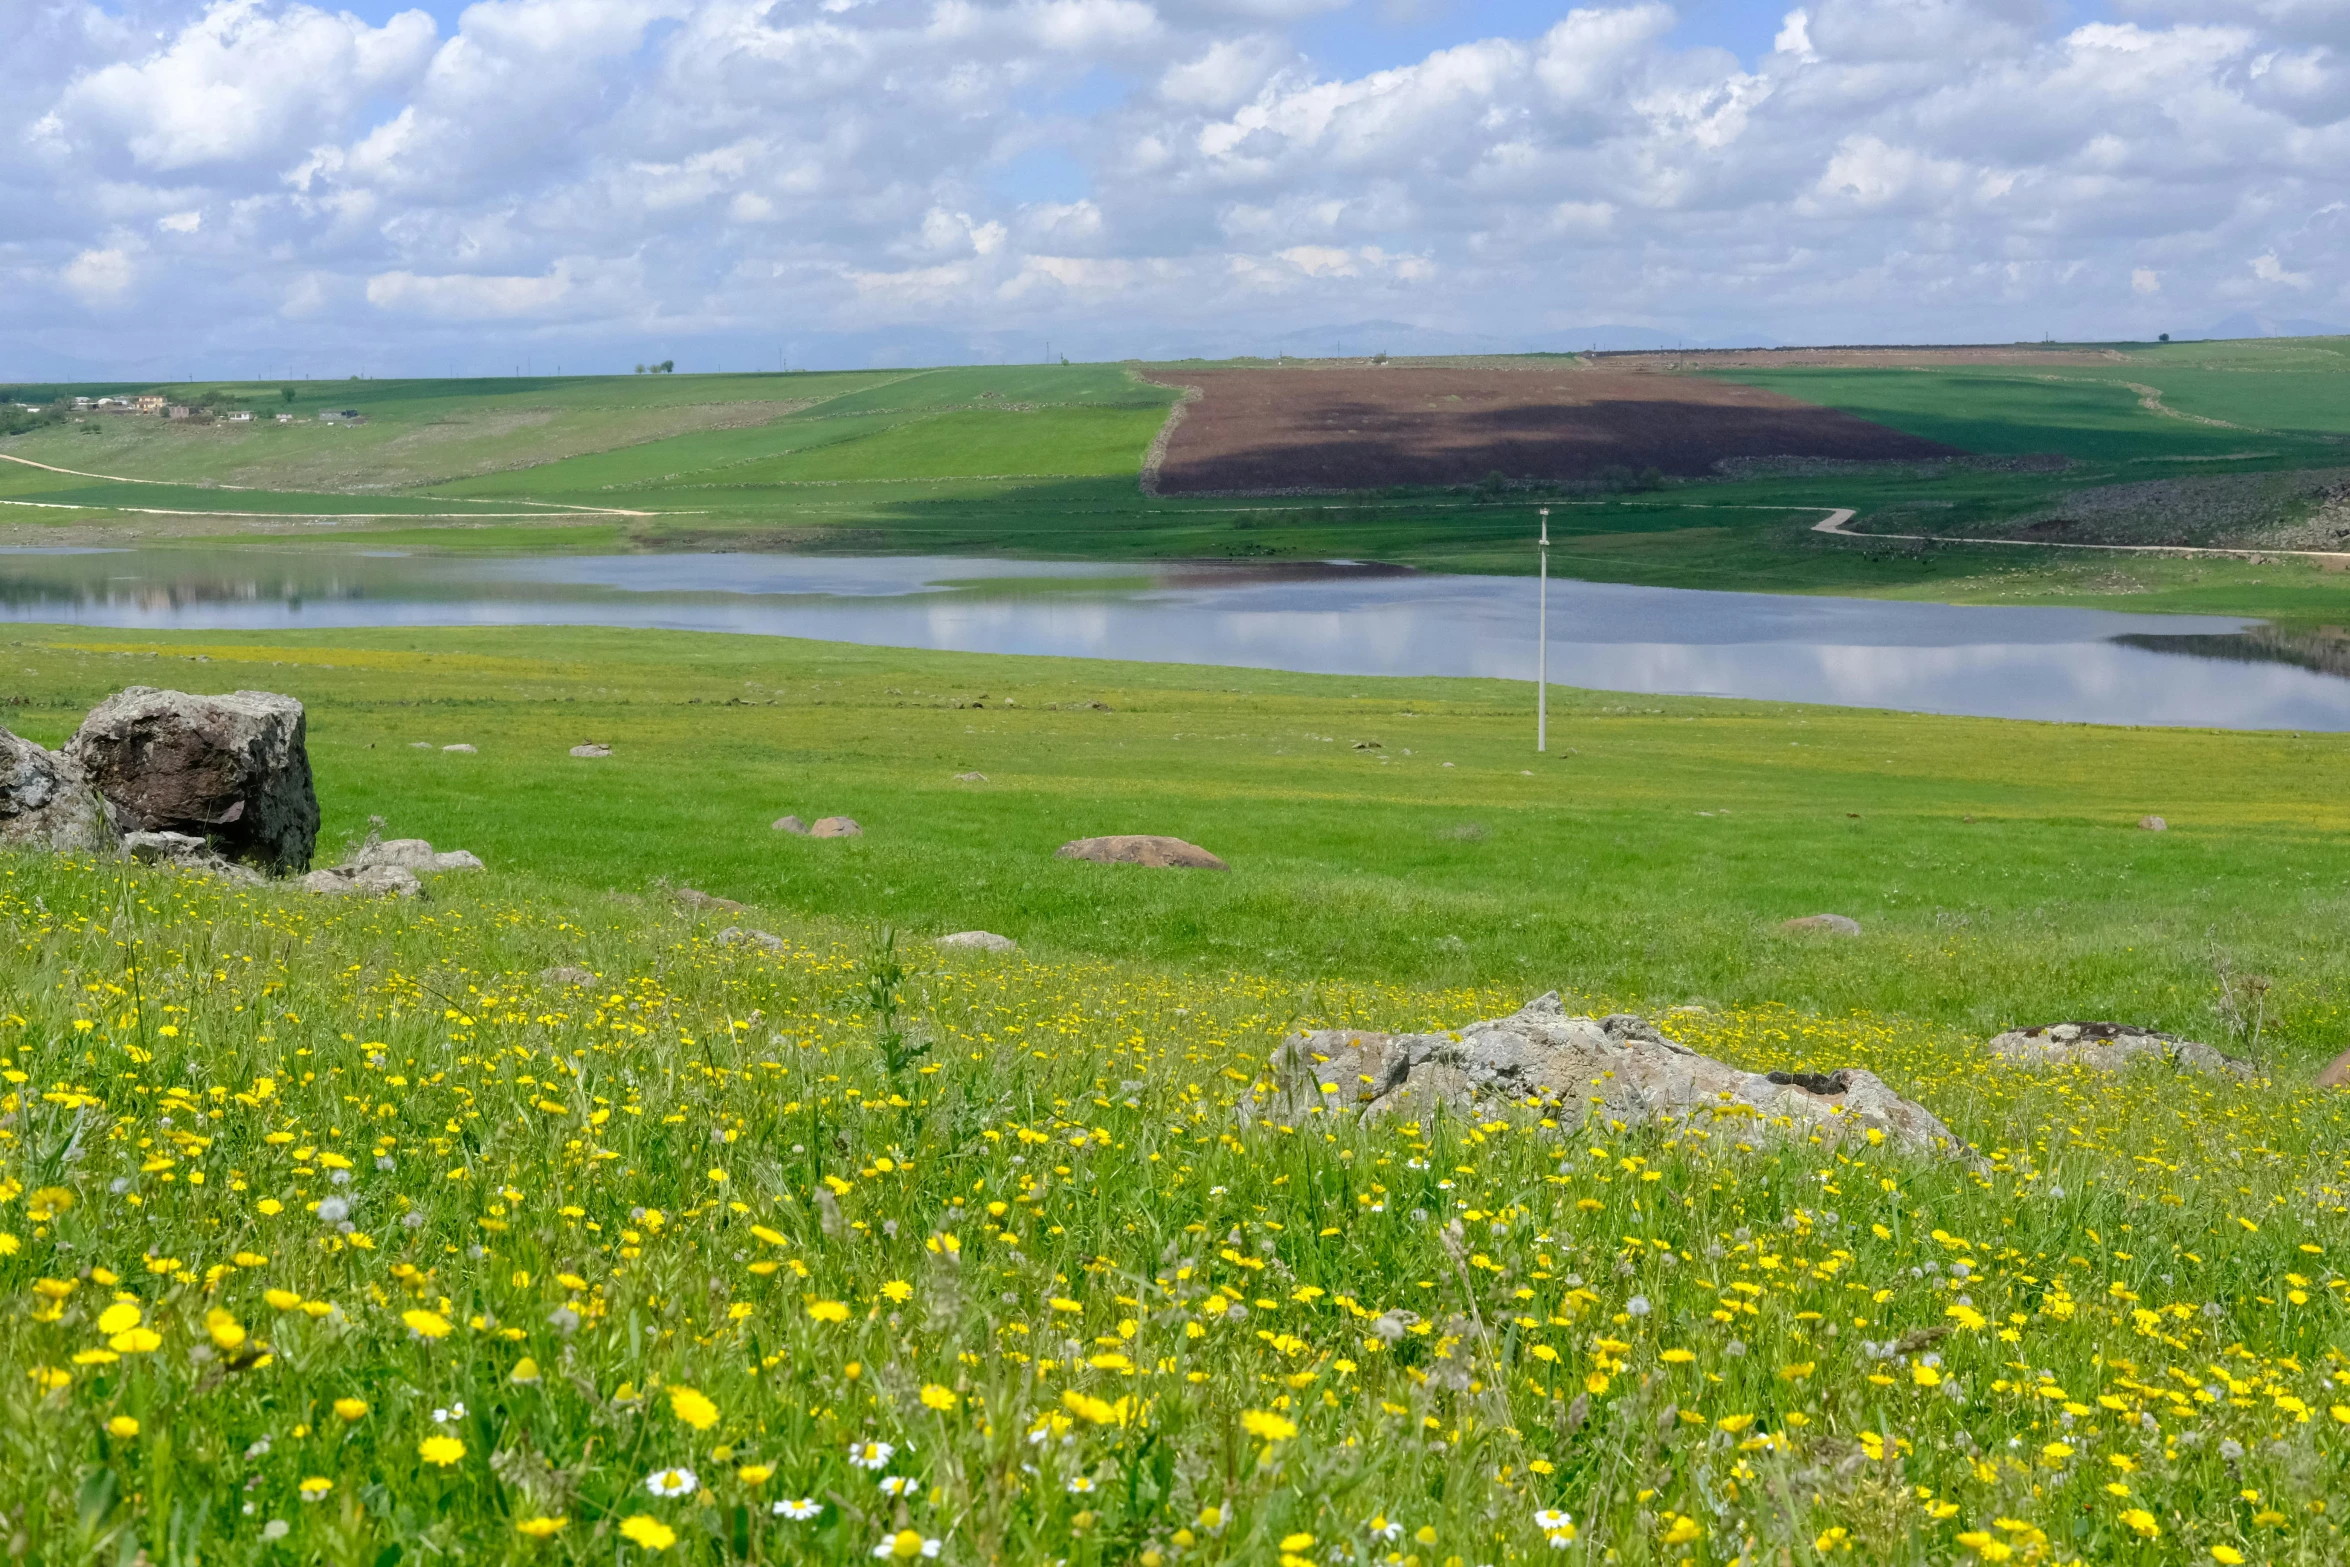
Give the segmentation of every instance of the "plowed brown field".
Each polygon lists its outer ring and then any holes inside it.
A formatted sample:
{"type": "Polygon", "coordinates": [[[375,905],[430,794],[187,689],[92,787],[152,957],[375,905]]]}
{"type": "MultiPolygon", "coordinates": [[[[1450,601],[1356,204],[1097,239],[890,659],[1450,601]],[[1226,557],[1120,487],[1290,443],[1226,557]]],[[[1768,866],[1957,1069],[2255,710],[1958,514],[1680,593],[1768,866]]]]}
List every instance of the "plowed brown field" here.
{"type": "Polygon", "coordinates": [[[1701,476],[1722,458],[1800,457],[1859,460],[1950,456],[1956,449],[1776,393],[1702,378],[1604,370],[1363,367],[1335,369],[1160,371],[1153,378],[1165,384],[1198,388],[1160,452],[1155,487],[1166,494],[1471,484],[1497,472],[1511,479],[1568,480],[1601,478],[1614,469],[1701,476]]]}

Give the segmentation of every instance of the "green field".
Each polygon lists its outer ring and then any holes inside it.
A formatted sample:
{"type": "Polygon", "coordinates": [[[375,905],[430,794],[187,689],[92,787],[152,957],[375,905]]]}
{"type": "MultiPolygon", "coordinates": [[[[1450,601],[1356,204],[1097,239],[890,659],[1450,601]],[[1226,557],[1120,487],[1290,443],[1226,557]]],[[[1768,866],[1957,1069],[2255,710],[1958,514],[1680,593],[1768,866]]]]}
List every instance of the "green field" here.
{"type": "Polygon", "coordinates": [[[2266,1040],[2301,1064],[2343,1047],[2349,808],[2332,785],[2350,754],[2350,736],[2104,729],[1711,700],[1564,693],[1553,699],[1553,755],[1532,755],[1531,691],[1513,682],[1362,680],[1221,669],[949,655],[664,632],[515,629],[178,635],[15,628],[12,728],[54,745],[104,693],[128,683],[282,688],[307,702],[330,844],[359,836],[369,816],[569,885],[638,893],[661,877],[764,906],[929,931],[991,927],[1053,954],[1118,955],[1175,967],[1234,964],[1306,983],[1323,974],[1481,988],[1564,974],[1592,994],[1899,1012],[1986,1034],[2022,1019],[2112,1013],[2206,1034],[2222,1028],[2217,968],[2273,975],[2266,1040]],[[1230,876],[1106,875],[1050,857],[1063,840],[1122,831],[1161,831],[1203,843],[1240,867],[1230,876]],[[1857,945],[1787,939],[1779,921],[1825,910],[1857,917],[1872,935],[1857,945]],[[868,828],[855,844],[812,843],[772,832],[773,818],[838,813],[868,828]],[[588,767],[565,753],[591,738],[616,747],[612,761],[588,767]],[[2134,825],[2150,811],[2173,824],[2159,836],[2134,825]]]}
{"type": "Polygon", "coordinates": [[[39,1562],[812,1562],[1182,1564],[2295,1563],[2344,1559],[2350,1098],[2302,1086],[2344,1037],[2345,737],[2116,730],[1562,692],[1549,759],[1531,755],[1524,688],[893,652],[766,639],[526,630],[169,635],[11,627],[8,726],[53,744],[121,685],[277,688],[306,701],[330,855],[369,823],[485,857],[414,903],[355,903],[49,857],[0,858],[0,1409],[0,1506],[17,1555],[39,1562]],[[1578,1125],[1580,1104],[1376,1124],[1237,1117],[1290,1027],[1455,1028],[1555,987],[1580,1009],[1639,1008],[1691,1045],[1752,1069],[1869,1066],[1982,1150],[1979,1168],[1737,1119],[1578,1125]],[[1982,1045],[2001,1026],[2090,1015],[2166,1025],[2259,1060],[2267,1082],[2001,1068],[1982,1045]],[[1155,872],[1055,860],[1066,836],[1171,831],[1223,853],[1231,872],[1155,872]],[[1019,937],[1018,956],[941,956],[925,938],[975,926],[1019,937]],[[863,838],[809,841],[768,827],[781,813],[854,815],[863,838]],[[1864,923],[1856,940],[1785,935],[1781,919],[1831,909],[1864,923]],[[749,906],[697,917],[671,896],[687,885],[749,906]],[[730,923],[780,935],[780,951],[720,940],[730,923]]]}

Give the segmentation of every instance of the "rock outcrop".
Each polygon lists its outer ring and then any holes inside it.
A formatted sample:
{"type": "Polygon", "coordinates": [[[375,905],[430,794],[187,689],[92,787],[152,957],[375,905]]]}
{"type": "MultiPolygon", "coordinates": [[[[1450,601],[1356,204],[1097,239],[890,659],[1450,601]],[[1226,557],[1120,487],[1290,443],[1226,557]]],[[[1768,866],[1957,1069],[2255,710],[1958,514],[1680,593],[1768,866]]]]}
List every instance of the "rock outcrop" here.
{"type": "Polygon", "coordinates": [[[1540,997],[1509,1017],[1470,1024],[1456,1033],[1392,1034],[1334,1030],[1292,1035],[1271,1056],[1273,1088],[1262,1103],[1244,1107],[1243,1117],[1294,1124],[1315,1113],[1361,1119],[1431,1113],[1440,1106],[1475,1116],[1534,1105],[1571,1127],[1588,1117],[1640,1122],[1669,1116],[1680,1122],[1731,1122],[1747,1134],[1819,1135],[1830,1141],[1874,1133],[1912,1153],[1974,1160],[1973,1152],[1927,1109],[1895,1094],[1872,1073],[1852,1067],[1825,1074],[1744,1071],[1682,1046],[1639,1017],[1622,1014],[1597,1019],[1568,1014],[1555,993],[1540,997]]]}
{"type": "Polygon", "coordinates": [[[306,748],[306,724],[302,705],[291,697],[253,690],[211,697],[131,686],[91,711],[65,749],[65,758],[106,800],[117,828],[125,832],[166,832],[201,837],[226,858],[281,872],[307,868],[314,849],[319,817],[306,748]]]}
{"type": "Polygon", "coordinates": [[[590,759],[608,758],[613,754],[610,745],[597,742],[588,742],[570,748],[568,755],[575,758],[590,759]]]}
{"type": "Polygon", "coordinates": [[[90,785],[75,762],[0,728],[0,847],[38,848],[55,851],[104,852],[112,848],[115,835],[101,794],[90,785]]]}
{"type": "Polygon", "coordinates": [[[2334,1089],[2350,1085],[2350,1051],[2344,1051],[2327,1064],[2318,1074],[2313,1084],[2317,1089],[2334,1089]]]}
{"type": "Polygon", "coordinates": [[[421,895],[424,888],[414,870],[402,865],[380,864],[367,866],[345,865],[313,871],[302,877],[298,885],[305,891],[330,896],[387,897],[411,898],[421,895]]]}
{"type": "Polygon", "coordinates": [[[2060,1023],[2002,1033],[1989,1041],[1992,1054],[2015,1064],[2031,1066],[2071,1065],[2116,1072],[2138,1061],[2158,1061],[2179,1068],[2250,1080],[2257,1074],[2252,1063],[2228,1056],[2206,1044],[2125,1024],[2089,1021],[2060,1023]]]}
{"type": "Polygon", "coordinates": [[[807,823],[795,814],[779,818],[771,824],[773,830],[799,836],[809,836],[809,828],[807,823]]]}
{"type": "Polygon", "coordinates": [[[715,938],[717,943],[724,946],[753,945],[771,953],[781,953],[787,950],[787,943],[781,938],[768,931],[730,926],[721,930],[715,938]]]}
{"type": "Polygon", "coordinates": [[[672,897],[679,906],[694,914],[713,913],[741,914],[747,912],[747,906],[735,900],[714,896],[690,887],[675,889],[672,897]]]}
{"type": "Polygon", "coordinates": [[[819,819],[808,828],[808,836],[821,839],[859,837],[863,835],[863,829],[854,819],[844,816],[830,816],[819,819]]]}
{"type": "Polygon", "coordinates": [[[1180,839],[1155,835],[1116,835],[1073,840],[1056,850],[1056,857],[1097,863],[1130,865],[1154,868],[1190,868],[1229,871],[1231,866],[1214,854],[1180,839]]]}
{"type": "Polygon", "coordinates": [[[941,948],[1001,952],[1018,951],[1018,943],[1013,939],[991,932],[974,930],[948,934],[935,938],[933,945],[941,948]]]}
{"type": "Polygon", "coordinates": [[[420,875],[484,869],[483,862],[468,850],[436,851],[427,839],[379,839],[371,831],[369,838],[342,865],[316,870],[303,877],[299,885],[306,891],[328,895],[415,897],[423,891],[420,875]]]}
{"type": "Polygon", "coordinates": [[[475,855],[466,850],[436,851],[429,841],[421,839],[376,840],[372,838],[354,853],[346,865],[354,870],[384,866],[398,867],[421,873],[437,873],[485,869],[484,863],[475,855]]]}

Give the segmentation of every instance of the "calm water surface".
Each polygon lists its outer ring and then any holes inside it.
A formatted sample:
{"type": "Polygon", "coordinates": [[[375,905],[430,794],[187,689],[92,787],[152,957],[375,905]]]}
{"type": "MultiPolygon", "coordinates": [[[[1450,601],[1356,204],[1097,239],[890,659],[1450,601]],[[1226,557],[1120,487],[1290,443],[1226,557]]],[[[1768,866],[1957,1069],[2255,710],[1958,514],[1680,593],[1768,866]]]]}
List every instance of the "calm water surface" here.
{"type": "MultiPolygon", "coordinates": [[[[1336,562],[1294,567],[1105,565],[921,557],[827,558],[733,554],[502,558],[158,549],[0,552],[0,620],[146,629],[237,629],[544,624],[625,626],[767,634],[905,647],[1217,664],[1337,674],[1533,678],[1537,587],[1530,579],[1434,575],[1336,562]]],[[[2097,723],[2350,731],[2350,646],[2286,637],[2238,619],[1704,592],[1553,581],[1550,606],[1550,677],[1559,684],[1638,693],[1687,693],[2097,723]]]]}

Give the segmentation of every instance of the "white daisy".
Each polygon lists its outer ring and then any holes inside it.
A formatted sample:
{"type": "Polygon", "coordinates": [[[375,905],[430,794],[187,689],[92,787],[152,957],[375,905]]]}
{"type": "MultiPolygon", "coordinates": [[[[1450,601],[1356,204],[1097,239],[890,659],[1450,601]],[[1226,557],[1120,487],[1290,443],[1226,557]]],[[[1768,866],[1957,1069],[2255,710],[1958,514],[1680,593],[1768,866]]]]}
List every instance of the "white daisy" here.
{"type": "Polygon", "coordinates": [[[884,1441],[872,1441],[850,1445],[849,1460],[856,1467],[877,1471],[887,1466],[896,1449],[891,1443],[884,1441]]]}
{"type": "Polygon", "coordinates": [[[878,1483],[884,1494],[893,1497],[902,1497],[912,1493],[916,1487],[916,1482],[912,1477],[902,1476],[883,1476],[878,1483]]]}
{"type": "Polygon", "coordinates": [[[698,1478],[691,1469],[673,1468],[652,1473],[646,1480],[646,1489],[652,1494],[666,1498],[679,1497],[693,1492],[698,1487],[698,1478]]]}
{"type": "Polygon", "coordinates": [[[793,1500],[777,1500],[772,1507],[772,1513],[777,1516],[798,1521],[804,1521],[817,1517],[824,1508],[810,1497],[793,1500]]]}

